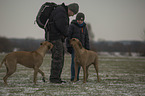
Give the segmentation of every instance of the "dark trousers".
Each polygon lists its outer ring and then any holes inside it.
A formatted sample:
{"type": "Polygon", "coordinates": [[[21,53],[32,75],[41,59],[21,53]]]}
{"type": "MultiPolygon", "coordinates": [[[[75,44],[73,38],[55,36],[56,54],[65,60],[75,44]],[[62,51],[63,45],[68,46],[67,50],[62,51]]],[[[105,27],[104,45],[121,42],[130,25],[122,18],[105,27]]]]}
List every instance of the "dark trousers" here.
{"type": "MultiPolygon", "coordinates": [[[[74,56],[75,58],[74,53],[75,55],[74,50],[72,50],[71,59],[72,57],[71,66],[71,80],[74,80],[75,74],[75,65],[74,58],[74,56]]],[[[80,70],[81,67],[79,65],[78,69],[77,80],[79,80],[79,76],[80,70]]]]}
{"type": "Polygon", "coordinates": [[[61,77],[62,69],[64,65],[64,46],[62,40],[52,40],[54,41],[50,41],[53,45],[52,52],[52,56],[51,67],[50,80],[61,80],[61,77]]]}

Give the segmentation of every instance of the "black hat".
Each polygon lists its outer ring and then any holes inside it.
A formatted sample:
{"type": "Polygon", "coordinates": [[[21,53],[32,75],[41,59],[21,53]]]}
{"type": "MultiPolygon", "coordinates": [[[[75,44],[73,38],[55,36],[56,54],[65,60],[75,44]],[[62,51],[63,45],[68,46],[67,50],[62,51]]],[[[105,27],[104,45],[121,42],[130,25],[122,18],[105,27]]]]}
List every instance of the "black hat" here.
{"type": "Polygon", "coordinates": [[[74,14],[78,13],[79,9],[79,5],[76,3],[71,3],[73,4],[69,4],[68,7],[74,14]]]}
{"type": "Polygon", "coordinates": [[[82,13],[78,13],[76,17],[76,20],[79,20],[84,21],[85,19],[85,15],[82,13]]]}

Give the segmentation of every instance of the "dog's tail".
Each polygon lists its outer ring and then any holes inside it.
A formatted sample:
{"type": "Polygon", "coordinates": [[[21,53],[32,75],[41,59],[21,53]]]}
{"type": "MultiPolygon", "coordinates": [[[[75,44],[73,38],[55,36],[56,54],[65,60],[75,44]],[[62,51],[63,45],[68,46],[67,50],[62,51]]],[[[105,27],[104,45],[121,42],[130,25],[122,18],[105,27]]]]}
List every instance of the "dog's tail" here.
{"type": "Polygon", "coordinates": [[[6,62],[6,58],[4,58],[1,63],[0,66],[1,69],[2,65],[2,64],[6,62]]]}

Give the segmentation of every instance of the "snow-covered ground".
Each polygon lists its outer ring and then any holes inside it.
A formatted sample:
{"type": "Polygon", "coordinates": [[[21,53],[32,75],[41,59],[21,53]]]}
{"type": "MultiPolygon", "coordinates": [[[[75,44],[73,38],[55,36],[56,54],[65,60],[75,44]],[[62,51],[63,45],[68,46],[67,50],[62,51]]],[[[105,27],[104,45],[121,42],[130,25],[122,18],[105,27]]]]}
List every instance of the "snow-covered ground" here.
{"type": "Polygon", "coordinates": [[[131,52],[130,54],[126,52],[98,52],[99,55],[104,56],[112,56],[125,57],[127,56],[132,57],[139,57],[140,54],[135,52],[131,52]]]}
{"type": "MultiPolygon", "coordinates": [[[[82,83],[83,75],[82,68],[81,70],[80,77],[80,81],[74,83],[70,81],[70,64],[71,60],[70,55],[66,55],[65,58],[65,64],[63,69],[62,78],[62,79],[67,81],[67,83],[65,84],[53,84],[49,82],[51,56],[47,54],[42,65],[40,68],[45,74],[46,76],[46,82],[44,83],[42,82],[40,73],[39,75],[38,73],[37,80],[37,85],[33,85],[33,70],[22,66],[23,65],[19,65],[17,66],[17,70],[9,79],[8,77],[8,82],[9,86],[5,87],[2,79],[5,74],[6,70],[4,64],[0,70],[0,96],[145,96],[145,58],[136,57],[114,56],[107,55],[105,56],[103,55],[99,56],[99,75],[101,79],[100,82],[97,82],[97,79],[94,67],[90,65],[89,72],[89,77],[87,83],[85,84],[82,83]]],[[[0,61],[1,61],[4,55],[0,55],[0,61]]]]}

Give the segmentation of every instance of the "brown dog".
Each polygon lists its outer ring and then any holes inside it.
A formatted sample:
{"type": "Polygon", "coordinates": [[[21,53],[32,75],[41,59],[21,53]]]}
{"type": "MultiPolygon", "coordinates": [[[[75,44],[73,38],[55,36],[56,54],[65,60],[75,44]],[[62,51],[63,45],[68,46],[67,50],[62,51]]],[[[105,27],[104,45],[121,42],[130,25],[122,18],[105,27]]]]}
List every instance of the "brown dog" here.
{"type": "Polygon", "coordinates": [[[94,65],[97,75],[98,82],[99,82],[98,67],[98,61],[97,54],[93,51],[87,50],[84,48],[83,47],[81,43],[78,39],[74,38],[73,37],[70,41],[70,43],[72,46],[75,52],[75,56],[74,60],[75,64],[75,75],[74,82],[77,81],[78,67],[78,65],[82,66],[84,75],[83,83],[86,83],[86,81],[88,77],[88,67],[92,64],[94,65]]]}
{"type": "Polygon", "coordinates": [[[38,71],[43,77],[43,81],[45,82],[45,78],[44,74],[39,68],[42,64],[43,60],[43,56],[44,57],[47,50],[52,48],[53,46],[50,42],[46,41],[42,42],[44,43],[41,43],[40,49],[39,47],[36,51],[29,52],[23,51],[12,52],[5,56],[5,57],[2,62],[0,66],[1,67],[4,62],[7,70],[7,72],[4,78],[3,79],[5,84],[7,85],[7,78],[13,74],[16,70],[17,64],[18,63],[27,67],[35,69],[34,70],[34,84],[36,84],[36,79],[38,71]]]}

